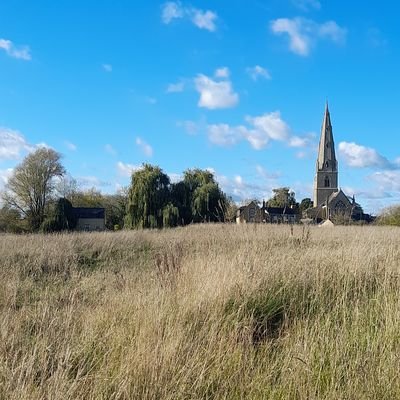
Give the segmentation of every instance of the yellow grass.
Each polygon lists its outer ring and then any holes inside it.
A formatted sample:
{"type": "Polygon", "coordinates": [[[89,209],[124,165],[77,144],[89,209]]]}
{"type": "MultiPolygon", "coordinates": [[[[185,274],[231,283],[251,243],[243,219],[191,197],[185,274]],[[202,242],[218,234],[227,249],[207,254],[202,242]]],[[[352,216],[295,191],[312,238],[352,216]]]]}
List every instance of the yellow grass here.
{"type": "Polygon", "coordinates": [[[400,399],[400,231],[396,228],[366,227],[337,227],[330,229],[294,227],[293,235],[287,226],[260,226],[205,225],[162,231],[57,235],[0,236],[0,399],[334,399],[400,399]]]}

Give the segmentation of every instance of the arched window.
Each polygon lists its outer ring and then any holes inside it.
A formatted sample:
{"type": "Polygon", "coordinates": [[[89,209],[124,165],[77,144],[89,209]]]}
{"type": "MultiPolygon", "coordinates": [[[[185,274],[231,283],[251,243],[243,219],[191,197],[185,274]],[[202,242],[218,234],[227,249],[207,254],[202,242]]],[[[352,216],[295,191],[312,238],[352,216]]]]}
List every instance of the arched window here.
{"type": "Polygon", "coordinates": [[[327,169],[329,167],[329,163],[330,162],[326,161],[325,166],[327,169]]]}
{"type": "Polygon", "coordinates": [[[328,176],[326,176],[324,182],[324,187],[329,188],[330,186],[330,181],[328,176]]]}
{"type": "Polygon", "coordinates": [[[334,213],[338,215],[344,215],[346,212],[346,206],[341,200],[337,202],[334,208],[334,213]]]}

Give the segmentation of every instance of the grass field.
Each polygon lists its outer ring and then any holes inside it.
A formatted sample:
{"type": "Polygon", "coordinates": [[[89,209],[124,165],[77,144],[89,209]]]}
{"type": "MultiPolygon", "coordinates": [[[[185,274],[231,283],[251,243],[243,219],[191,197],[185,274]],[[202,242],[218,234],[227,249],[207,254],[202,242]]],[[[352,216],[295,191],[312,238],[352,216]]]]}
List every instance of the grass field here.
{"type": "Polygon", "coordinates": [[[0,236],[0,399],[303,399],[400,399],[400,230],[395,228],[371,227],[337,227],[330,229],[294,227],[293,233],[288,226],[263,226],[199,225],[174,230],[60,235],[0,236]]]}

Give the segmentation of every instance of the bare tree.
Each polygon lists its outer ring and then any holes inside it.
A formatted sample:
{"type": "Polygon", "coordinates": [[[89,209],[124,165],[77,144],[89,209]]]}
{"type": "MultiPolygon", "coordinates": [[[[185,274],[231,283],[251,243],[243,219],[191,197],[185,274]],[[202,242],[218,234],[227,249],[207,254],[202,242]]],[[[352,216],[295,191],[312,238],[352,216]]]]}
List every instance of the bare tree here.
{"type": "Polygon", "coordinates": [[[17,210],[27,219],[32,230],[37,230],[40,226],[44,219],[47,202],[53,193],[55,188],[55,178],[63,176],[65,170],[60,161],[61,155],[52,149],[46,148],[39,148],[34,152],[26,156],[24,160],[14,169],[13,173],[8,182],[3,196],[5,202],[8,206],[17,210]]]}

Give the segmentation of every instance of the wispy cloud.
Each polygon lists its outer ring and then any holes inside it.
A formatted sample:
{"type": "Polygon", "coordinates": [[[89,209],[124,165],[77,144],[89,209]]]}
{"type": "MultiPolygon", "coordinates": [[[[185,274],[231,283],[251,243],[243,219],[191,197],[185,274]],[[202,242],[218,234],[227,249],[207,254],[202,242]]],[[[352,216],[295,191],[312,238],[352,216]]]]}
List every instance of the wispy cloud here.
{"type": "Polygon", "coordinates": [[[31,55],[30,48],[27,46],[16,47],[12,41],[5,39],[0,39],[0,49],[2,49],[11,57],[28,61],[31,60],[31,55]]]}
{"type": "Polygon", "coordinates": [[[321,9],[321,4],[319,0],[292,0],[292,2],[294,5],[295,6],[303,11],[308,11],[312,9],[318,10],[321,9]]]}
{"type": "Polygon", "coordinates": [[[153,105],[157,104],[157,99],[153,97],[149,96],[146,96],[144,99],[146,103],[153,105]]]}
{"type": "Polygon", "coordinates": [[[111,64],[102,64],[102,67],[105,72],[110,72],[108,73],[112,72],[113,68],[111,64]]]}
{"type": "Polygon", "coordinates": [[[177,19],[181,19],[185,18],[189,20],[196,26],[200,29],[204,29],[213,32],[217,29],[216,24],[218,17],[216,13],[212,11],[208,10],[203,10],[191,7],[184,6],[181,1],[170,1],[163,4],[162,9],[161,18],[164,24],[170,24],[173,20],[177,19]]]}
{"type": "Polygon", "coordinates": [[[346,29],[341,27],[334,21],[330,21],[320,24],[308,19],[298,17],[292,19],[282,18],[271,21],[271,29],[274,34],[279,35],[288,35],[289,39],[289,48],[292,52],[301,56],[308,56],[310,53],[313,46],[321,39],[327,39],[335,43],[340,44],[345,42],[347,33],[346,29]]]}
{"type": "Polygon", "coordinates": [[[179,121],[175,124],[179,127],[184,129],[187,134],[192,135],[196,135],[200,129],[199,124],[194,121],[189,120],[185,120],[183,121],[179,121]]]}
{"type": "Polygon", "coordinates": [[[145,156],[150,157],[153,155],[153,148],[141,138],[137,136],[136,140],[136,144],[144,154],[145,156]]]}
{"type": "Polygon", "coordinates": [[[4,187],[7,183],[13,172],[13,168],[8,168],[6,169],[1,169],[0,172],[0,189],[4,188],[4,187]]]}
{"type": "Polygon", "coordinates": [[[23,152],[31,152],[36,147],[28,143],[23,135],[18,131],[3,127],[0,127],[0,161],[10,159],[16,159],[20,158],[23,152]]]}
{"type": "Polygon", "coordinates": [[[104,147],[105,151],[110,154],[115,156],[117,153],[117,152],[111,144],[106,144],[104,147]]]}
{"type": "Polygon", "coordinates": [[[252,80],[256,81],[261,78],[268,79],[268,80],[271,79],[271,76],[268,70],[258,65],[255,65],[257,66],[247,68],[246,70],[248,74],[251,78],[252,80]]]}
{"type": "Polygon", "coordinates": [[[65,141],[64,143],[67,148],[71,151],[75,151],[77,150],[77,146],[73,143],[68,141],[65,141]]]}
{"type": "Polygon", "coordinates": [[[228,67],[221,67],[216,70],[214,75],[215,75],[216,78],[221,78],[225,79],[229,78],[230,74],[230,71],[228,67]]]}
{"type": "Polygon", "coordinates": [[[132,173],[141,169],[143,167],[139,165],[128,164],[130,163],[124,163],[121,161],[120,160],[117,164],[117,170],[119,174],[120,175],[126,177],[131,177],[132,173]]]}
{"type": "Polygon", "coordinates": [[[176,83],[173,83],[169,84],[166,90],[167,93],[176,93],[183,92],[185,88],[185,84],[184,81],[180,81],[176,83]]]}
{"type": "MultiPolygon", "coordinates": [[[[199,74],[194,80],[196,90],[201,94],[197,106],[210,109],[216,109],[231,108],[237,105],[239,101],[239,95],[234,92],[231,81],[227,79],[219,80],[217,81],[203,74],[199,74]]],[[[215,71],[220,75],[229,73],[230,72],[226,68],[215,71]]]]}

